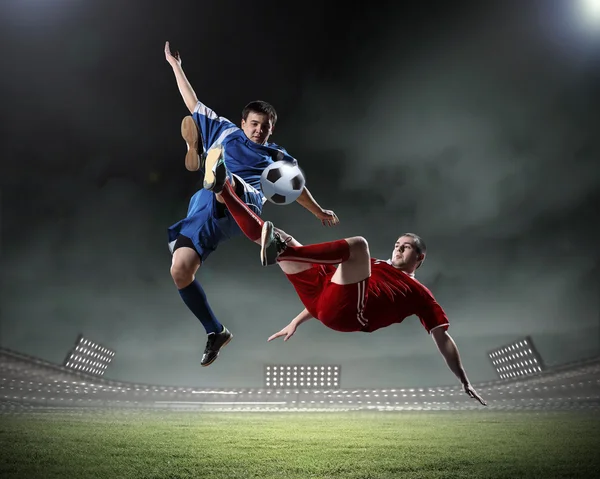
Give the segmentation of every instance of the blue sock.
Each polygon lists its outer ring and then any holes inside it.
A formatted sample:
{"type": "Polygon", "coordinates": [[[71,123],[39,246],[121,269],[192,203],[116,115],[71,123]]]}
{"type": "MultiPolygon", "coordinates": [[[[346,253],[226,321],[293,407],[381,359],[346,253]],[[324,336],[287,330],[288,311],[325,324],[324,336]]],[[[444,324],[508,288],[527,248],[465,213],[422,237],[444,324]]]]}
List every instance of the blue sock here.
{"type": "Polygon", "coordinates": [[[221,324],[216,318],[207,300],[206,294],[198,281],[194,280],[191,284],[184,288],[179,290],[179,293],[185,304],[200,321],[206,330],[207,334],[214,332],[219,333],[223,330],[223,326],[221,324]]]}

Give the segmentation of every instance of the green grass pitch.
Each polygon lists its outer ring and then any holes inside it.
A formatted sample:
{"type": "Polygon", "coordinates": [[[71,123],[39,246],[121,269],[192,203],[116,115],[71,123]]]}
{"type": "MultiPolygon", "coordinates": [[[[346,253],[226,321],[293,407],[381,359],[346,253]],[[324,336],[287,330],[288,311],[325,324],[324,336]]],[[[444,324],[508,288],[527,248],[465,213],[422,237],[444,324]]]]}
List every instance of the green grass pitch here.
{"type": "Polygon", "coordinates": [[[97,411],[33,412],[0,415],[0,477],[4,479],[20,478],[35,479],[125,478],[172,479],[188,478],[339,479],[467,478],[471,479],[518,478],[600,478],[600,455],[596,452],[600,441],[600,418],[597,412],[439,412],[271,413],[97,411]]]}

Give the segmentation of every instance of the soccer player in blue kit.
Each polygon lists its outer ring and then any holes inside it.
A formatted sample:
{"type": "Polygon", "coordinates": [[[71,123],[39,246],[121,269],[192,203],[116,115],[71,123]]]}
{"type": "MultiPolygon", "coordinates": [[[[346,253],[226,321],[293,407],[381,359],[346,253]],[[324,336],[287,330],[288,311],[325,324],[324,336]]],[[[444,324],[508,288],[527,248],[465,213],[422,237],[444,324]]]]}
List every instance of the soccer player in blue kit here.
{"type": "MultiPolygon", "coordinates": [[[[186,168],[191,171],[202,170],[204,154],[217,145],[222,148],[226,165],[235,178],[236,194],[259,216],[266,200],[261,191],[260,178],[263,170],[274,161],[297,162],[285,149],[268,141],[277,120],[276,110],[269,104],[262,101],[250,102],[242,111],[241,128],[219,115],[199,101],[182,68],[181,58],[177,52],[171,52],[169,42],[165,43],[165,58],[173,69],[179,90],[186,106],[192,115],[184,118],[181,125],[182,135],[188,147],[185,162],[186,168]]],[[[186,217],[169,228],[169,246],[172,253],[171,275],[183,301],[204,326],[208,336],[201,364],[208,367],[218,357],[220,349],[232,339],[232,333],[218,321],[209,304],[205,292],[195,276],[199,268],[220,243],[242,232],[221,199],[214,194],[204,180],[204,188],[196,192],[190,200],[186,217]]],[[[305,187],[297,202],[317,217],[325,225],[336,225],[339,220],[333,211],[322,209],[305,187]]]]}

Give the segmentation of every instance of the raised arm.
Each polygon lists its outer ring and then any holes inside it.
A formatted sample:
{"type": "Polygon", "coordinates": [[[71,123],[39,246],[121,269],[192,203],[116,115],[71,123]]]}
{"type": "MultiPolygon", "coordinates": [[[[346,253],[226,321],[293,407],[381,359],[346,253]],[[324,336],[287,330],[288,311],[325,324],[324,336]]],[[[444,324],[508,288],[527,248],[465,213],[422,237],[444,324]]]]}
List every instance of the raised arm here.
{"type": "Polygon", "coordinates": [[[307,210],[314,214],[317,218],[321,220],[322,224],[328,226],[333,226],[339,223],[339,219],[333,211],[329,210],[324,210],[316,201],[306,186],[305,186],[302,192],[296,201],[307,210]]]}
{"type": "Polygon", "coordinates": [[[268,342],[279,337],[284,336],[284,341],[287,341],[295,332],[297,327],[301,324],[314,317],[305,309],[303,309],[287,326],[278,332],[269,337],[268,342]]]}
{"type": "Polygon", "coordinates": [[[438,328],[431,331],[431,334],[433,339],[451,371],[454,373],[461,383],[466,393],[471,397],[477,400],[483,405],[487,405],[470,384],[462,364],[458,348],[452,338],[444,328],[438,328]]]}
{"type": "Polygon", "coordinates": [[[182,63],[181,58],[178,52],[171,53],[169,42],[167,41],[165,45],[165,55],[166,59],[173,69],[180,93],[190,113],[193,113],[198,101],[197,97],[182,68],[182,63]]]}

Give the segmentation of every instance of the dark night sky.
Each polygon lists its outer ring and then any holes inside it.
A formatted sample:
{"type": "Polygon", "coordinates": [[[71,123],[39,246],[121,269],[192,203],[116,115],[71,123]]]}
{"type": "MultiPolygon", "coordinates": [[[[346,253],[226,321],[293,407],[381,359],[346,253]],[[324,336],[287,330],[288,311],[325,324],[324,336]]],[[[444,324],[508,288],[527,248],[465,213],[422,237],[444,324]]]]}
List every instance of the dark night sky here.
{"type": "Polygon", "coordinates": [[[310,189],[323,207],[334,209],[343,223],[328,230],[297,204],[281,207],[268,204],[263,215],[307,243],[358,235],[368,237],[373,257],[387,258],[398,235],[411,230],[424,236],[430,253],[418,276],[444,306],[472,382],[495,377],[485,351],[530,334],[547,362],[553,364],[597,354],[600,340],[598,227],[600,128],[600,26],[579,17],[576,1],[499,1],[462,3],[449,8],[398,6],[333,7],[331,2],[294,2],[295,9],[278,2],[185,1],[175,2],[110,1],[10,0],[0,5],[3,64],[0,87],[2,273],[0,345],[60,363],[79,332],[118,351],[106,376],[118,380],[211,387],[260,387],[263,364],[301,362],[342,364],[342,386],[423,386],[456,383],[416,317],[372,335],[335,333],[315,321],[303,324],[292,341],[266,344],[266,338],[289,322],[302,307],[278,268],[260,268],[257,247],[242,237],[220,246],[198,275],[220,320],[234,332],[234,340],[211,368],[198,367],[206,334],[182,303],[170,278],[166,228],[186,214],[187,202],[201,179],[183,168],[185,145],[178,134],[181,118],[187,113],[162,50],[166,39],[182,54],[184,69],[202,102],[238,124],[242,107],[253,98],[272,102],[280,118],[273,138],[300,160],[310,189]]]}

